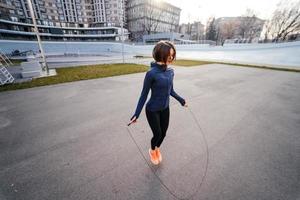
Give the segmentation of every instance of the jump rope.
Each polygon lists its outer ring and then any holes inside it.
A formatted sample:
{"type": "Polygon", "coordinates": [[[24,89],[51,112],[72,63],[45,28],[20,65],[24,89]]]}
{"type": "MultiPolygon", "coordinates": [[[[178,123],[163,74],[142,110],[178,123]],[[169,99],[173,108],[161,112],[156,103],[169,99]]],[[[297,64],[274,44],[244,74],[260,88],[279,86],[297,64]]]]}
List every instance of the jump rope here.
{"type": "MultiPolygon", "coordinates": [[[[193,193],[187,198],[181,198],[176,195],[163,181],[156,173],[156,172],[148,161],[146,157],[144,156],[143,152],[134,138],[133,135],[128,127],[131,124],[127,124],[126,128],[129,135],[132,140],[135,144],[139,152],[143,158],[145,162],[148,166],[152,172],[161,184],[175,199],[182,200],[187,200],[193,197],[198,192],[202,185],[204,181],[207,174],[209,159],[209,155],[208,144],[205,136],[199,122],[198,121],[194,114],[189,107],[187,107],[192,117],[197,125],[198,129],[199,129],[204,141],[206,148],[206,162],[205,171],[201,181],[196,189],[197,190],[193,193]]],[[[171,104],[170,107],[173,107],[174,104],[171,104]]],[[[178,105],[180,104],[176,104],[174,105],[178,105]]]]}

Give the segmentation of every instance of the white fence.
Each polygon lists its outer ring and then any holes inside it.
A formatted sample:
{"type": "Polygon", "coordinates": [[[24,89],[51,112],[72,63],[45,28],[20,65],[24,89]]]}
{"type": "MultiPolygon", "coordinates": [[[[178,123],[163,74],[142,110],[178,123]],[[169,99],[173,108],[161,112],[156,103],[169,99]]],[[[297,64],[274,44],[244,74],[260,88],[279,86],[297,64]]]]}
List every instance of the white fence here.
{"type": "MultiPolygon", "coordinates": [[[[210,46],[206,44],[198,44],[176,45],[178,57],[191,59],[210,60],[218,60],[242,62],[254,62],[264,64],[271,64],[293,66],[300,67],[300,41],[295,42],[281,43],[232,44],[227,44],[223,46],[210,46]]],[[[53,55],[75,54],[98,55],[106,56],[108,57],[121,55],[121,50],[122,48],[121,43],[103,42],[43,42],[44,49],[47,55],[53,55]]],[[[32,41],[16,41],[0,40],[1,49],[6,53],[11,53],[13,50],[26,51],[32,50],[38,53],[38,46],[36,42],[32,41]]],[[[139,45],[125,44],[125,49],[124,47],[125,54],[132,55],[146,55],[151,56],[152,54],[153,45],[139,45]]]]}

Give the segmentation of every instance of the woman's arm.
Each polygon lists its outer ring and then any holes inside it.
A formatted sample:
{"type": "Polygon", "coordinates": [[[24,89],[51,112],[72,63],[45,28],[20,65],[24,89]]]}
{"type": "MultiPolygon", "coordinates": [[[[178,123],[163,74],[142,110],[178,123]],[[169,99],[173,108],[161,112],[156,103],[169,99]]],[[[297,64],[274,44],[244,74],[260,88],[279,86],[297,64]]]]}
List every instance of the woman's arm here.
{"type": "Polygon", "coordinates": [[[172,82],[171,91],[170,95],[176,99],[176,100],[180,102],[183,107],[185,104],[185,99],[184,99],[177,94],[174,90],[173,88],[173,84],[172,82]]]}
{"type": "Polygon", "coordinates": [[[137,119],[138,118],[144,105],[148,95],[149,91],[150,90],[153,78],[152,77],[150,71],[148,71],[145,76],[144,80],[143,87],[136,109],[134,116],[133,115],[132,119],[135,115],[137,119]]]}

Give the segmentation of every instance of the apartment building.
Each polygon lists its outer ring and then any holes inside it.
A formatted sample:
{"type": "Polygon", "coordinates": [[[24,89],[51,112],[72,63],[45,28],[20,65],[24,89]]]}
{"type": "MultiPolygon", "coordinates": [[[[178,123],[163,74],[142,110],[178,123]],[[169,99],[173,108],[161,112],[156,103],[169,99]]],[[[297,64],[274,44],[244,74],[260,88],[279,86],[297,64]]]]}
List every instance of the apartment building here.
{"type": "MultiPolygon", "coordinates": [[[[39,30],[43,39],[48,40],[75,40],[116,41],[120,40],[121,32],[121,26],[126,24],[126,16],[124,11],[126,0],[31,0],[33,5],[34,12],[36,17],[39,30]]],[[[0,39],[34,39],[35,37],[27,0],[0,0],[0,39]]],[[[129,34],[126,28],[124,29],[125,39],[127,39],[129,34]]]]}

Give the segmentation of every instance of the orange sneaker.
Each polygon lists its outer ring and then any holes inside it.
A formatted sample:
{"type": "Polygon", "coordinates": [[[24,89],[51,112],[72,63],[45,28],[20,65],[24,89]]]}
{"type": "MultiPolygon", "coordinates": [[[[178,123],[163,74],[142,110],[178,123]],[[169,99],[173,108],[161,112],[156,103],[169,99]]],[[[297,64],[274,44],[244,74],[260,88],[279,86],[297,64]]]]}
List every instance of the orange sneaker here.
{"type": "Polygon", "coordinates": [[[151,149],[150,147],[149,152],[151,162],[155,165],[159,164],[158,157],[157,159],[156,151],[151,149]]]}
{"type": "Polygon", "coordinates": [[[156,155],[158,159],[159,162],[162,162],[162,156],[160,152],[160,150],[157,146],[155,150],[156,151],[156,155]]]}

